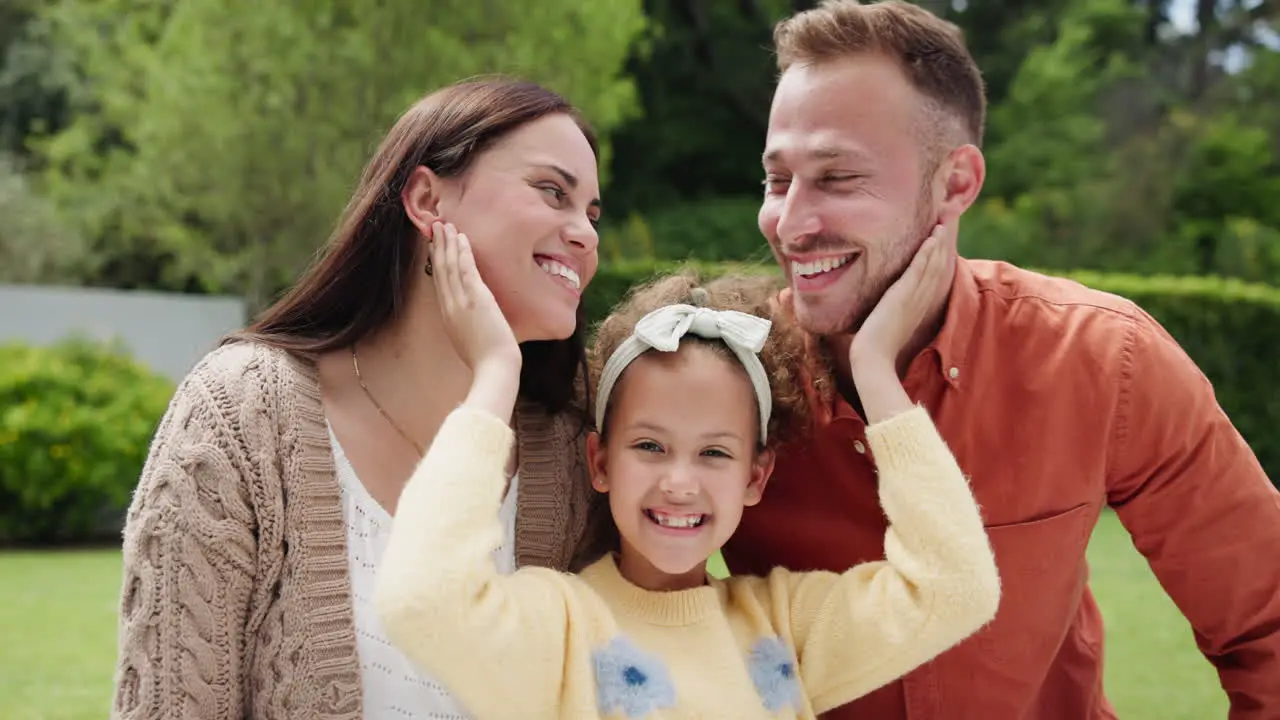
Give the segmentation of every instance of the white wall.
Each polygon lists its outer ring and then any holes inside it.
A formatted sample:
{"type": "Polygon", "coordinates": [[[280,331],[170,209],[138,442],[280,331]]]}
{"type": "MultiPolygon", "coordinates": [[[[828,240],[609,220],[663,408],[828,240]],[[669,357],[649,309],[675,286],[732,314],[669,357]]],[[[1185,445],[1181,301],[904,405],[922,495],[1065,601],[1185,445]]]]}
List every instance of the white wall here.
{"type": "Polygon", "coordinates": [[[118,339],[143,363],[177,382],[226,333],[242,327],[246,321],[245,303],[238,298],[85,288],[7,285],[0,284],[0,342],[16,340],[38,345],[51,344],[75,333],[97,339],[118,339]]]}

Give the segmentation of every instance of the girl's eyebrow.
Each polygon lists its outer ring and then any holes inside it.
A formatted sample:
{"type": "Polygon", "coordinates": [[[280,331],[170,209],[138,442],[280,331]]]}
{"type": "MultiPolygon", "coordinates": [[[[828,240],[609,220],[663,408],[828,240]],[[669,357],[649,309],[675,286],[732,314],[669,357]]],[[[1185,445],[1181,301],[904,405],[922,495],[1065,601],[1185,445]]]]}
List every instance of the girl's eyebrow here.
{"type": "MultiPolygon", "coordinates": [[[[632,431],[641,430],[659,434],[668,433],[669,429],[655,423],[646,421],[640,421],[628,425],[626,429],[632,431]]],[[[741,436],[738,433],[730,431],[715,431],[715,432],[703,433],[700,437],[707,440],[714,439],[730,439],[741,440],[741,436]]]]}

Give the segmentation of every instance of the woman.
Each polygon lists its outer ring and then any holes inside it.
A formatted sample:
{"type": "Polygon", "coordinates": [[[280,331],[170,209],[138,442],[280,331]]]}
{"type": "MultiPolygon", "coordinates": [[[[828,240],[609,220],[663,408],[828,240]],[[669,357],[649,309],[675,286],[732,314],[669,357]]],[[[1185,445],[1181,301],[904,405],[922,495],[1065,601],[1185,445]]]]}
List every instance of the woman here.
{"type": "Polygon", "coordinates": [[[573,570],[596,554],[582,544],[593,505],[582,459],[585,399],[581,292],[597,269],[598,151],[591,129],[562,98],[536,85],[512,80],[482,80],[450,86],[421,100],[401,117],[372,158],[325,253],[284,298],[200,362],[180,385],[159,428],[127,518],[114,716],[121,718],[464,718],[463,712],[438,684],[415,668],[387,642],[368,603],[399,492],[446,416],[464,397],[472,376],[447,337],[435,296],[427,242],[433,222],[450,222],[469,233],[478,264],[520,342],[524,361],[515,424],[518,440],[502,511],[506,538],[496,557],[505,570],[528,564],[573,570]]]}

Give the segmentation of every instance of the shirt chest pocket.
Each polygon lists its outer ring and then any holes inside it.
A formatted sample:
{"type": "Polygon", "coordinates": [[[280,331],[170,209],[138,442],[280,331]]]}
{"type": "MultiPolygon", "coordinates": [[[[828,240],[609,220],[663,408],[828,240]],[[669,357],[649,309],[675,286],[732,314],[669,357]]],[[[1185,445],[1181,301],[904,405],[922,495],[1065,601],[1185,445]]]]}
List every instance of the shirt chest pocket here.
{"type": "Polygon", "coordinates": [[[1076,614],[1077,605],[1087,582],[1087,571],[1084,559],[1091,530],[1097,520],[1099,508],[1096,504],[1084,503],[1051,515],[1027,521],[989,525],[987,531],[995,555],[1002,586],[1001,602],[996,618],[952,653],[939,658],[939,664],[958,664],[965,667],[961,675],[998,680],[1004,688],[1036,683],[1042,671],[1050,665],[1065,634],[1076,614]]]}

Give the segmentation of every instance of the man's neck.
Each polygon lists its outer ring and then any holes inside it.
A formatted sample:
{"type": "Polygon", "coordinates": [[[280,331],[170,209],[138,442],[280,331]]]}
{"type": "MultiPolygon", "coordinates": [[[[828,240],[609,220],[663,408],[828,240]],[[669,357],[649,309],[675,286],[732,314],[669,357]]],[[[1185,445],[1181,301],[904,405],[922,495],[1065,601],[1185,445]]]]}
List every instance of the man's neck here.
{"type": "MultiPolygon", "coordinates": [[[[824,339],[825,348],[831,353],[834,367],[836,389],[861,417],[866,418],[853,380],[849,349],[857,332],[829,336],[824,339]]],[[[949,297],[932,311],[926,321],[921,324],[911,338],[904,346],[894,361],[898,377],[904,379],[913,360],[935,340],[945,320],[949,297]]]]}

